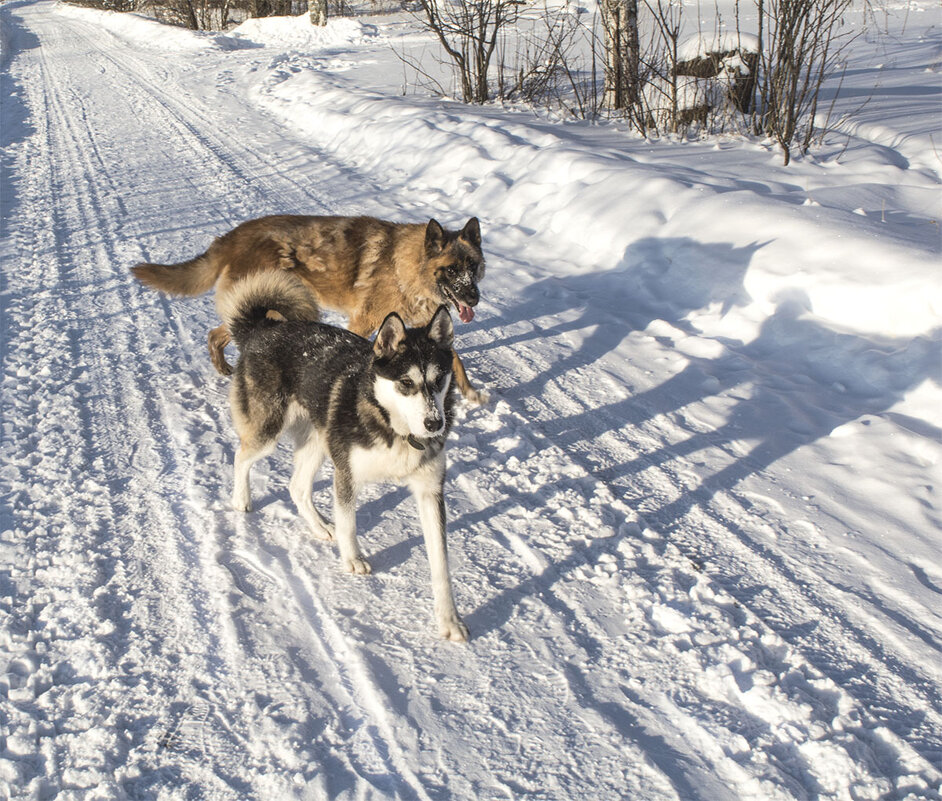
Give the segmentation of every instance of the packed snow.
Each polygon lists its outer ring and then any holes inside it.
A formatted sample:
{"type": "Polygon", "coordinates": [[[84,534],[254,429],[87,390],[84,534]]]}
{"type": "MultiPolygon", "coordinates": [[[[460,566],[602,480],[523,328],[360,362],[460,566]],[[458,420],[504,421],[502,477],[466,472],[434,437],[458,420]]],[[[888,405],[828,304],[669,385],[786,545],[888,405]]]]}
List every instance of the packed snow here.
{"type": "MultiPolygon", "coordinates": [[[[942,276],[940,272],[942,33],[937,3],[888,0],[862,14],[824,142],[786,167],[774,143],[751,138],[646,141],[616,122],[565,122],[528,109],[465,106],[417,91],[402,58],[429,59],[436,45],[408,13],[333,21],[318,31],[304,17],[251,20],[225,33],[193,33],[145,19],[32,0],[9,0],[0,6],[2,403],[0,418],[0,798],[33,799],[730,799],[939,799],[942,795],[942,276]],[[205,335],[217,322],[211,296],[170,300],[134,283],[128,268],[140,261],[182,261],[243,220],[272,213],[367,214],[409,222],[482,223],[488,268],[474,322],[459,326],[457,344],[473,380],[492,391],[489,407],[463,406],[448,449],[449,550],[457,604],[472,634],[465,646],[439,640],[432,622],[429,577],[415,509],[405,489],[378,485],[361,496],[357,529],[375,570],[369,578],[343,574],[334,548],[309,536],[289,499],[290,449],[283,447],[254,471],[255,513],[229,508],[234,440],[224,379],[211,368],[205,335]]],[[[330,510],[330,468],[314,484],[315,504],[330,510]]]]}

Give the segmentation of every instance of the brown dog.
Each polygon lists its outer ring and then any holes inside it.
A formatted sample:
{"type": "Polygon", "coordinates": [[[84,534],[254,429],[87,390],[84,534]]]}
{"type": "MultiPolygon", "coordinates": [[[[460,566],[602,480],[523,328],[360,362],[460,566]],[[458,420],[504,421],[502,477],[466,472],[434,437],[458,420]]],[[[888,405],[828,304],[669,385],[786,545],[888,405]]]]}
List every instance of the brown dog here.
{"type": "MultiPolygon", "coordinates": [[[[460,232],[447,231],[433,219],[425,225],[396,223],[369,217],[331,217],[278,215],[249,220],[214,241],[206,252],[186,262],[168,265],[142,263],[133,268],[134,275],[146,285],[173,295],[194,296],[215,287],[217,309],[242,278],[265,269],[291,271],[310,289],[318,306],[347,315],[351,331],[366,337],[376,330],[390,312],[397,312],[408,327],[427,326],[440,304],[454,304],[462,321],[470,322],[479,299],[478,283],[485,270],[478,219],[472,217],[460,232]]],[[[224,375],[232,373],[223,352],[231,337],[223,323],[209,333],[209,352],[215,368],[224,375]]],[[[457,352],[453,357],[455,380],[464,397],[475,403],[487,403],[487,394],[472,388],[457,352]]]]}

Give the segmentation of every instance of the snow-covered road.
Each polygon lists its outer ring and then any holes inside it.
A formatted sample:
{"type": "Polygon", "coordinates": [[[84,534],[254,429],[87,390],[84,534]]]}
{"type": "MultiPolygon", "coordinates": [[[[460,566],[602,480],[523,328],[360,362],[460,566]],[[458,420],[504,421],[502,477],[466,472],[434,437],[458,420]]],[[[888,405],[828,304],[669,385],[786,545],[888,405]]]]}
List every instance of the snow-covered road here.
{"type": "MultiPolygon", "coordinates": [[[[893,408],[937,368],[939,333],[878,339],[829,329],[803,315],[800,300],[783,300],[748,342],[698,336],[677,311],[733,304],[756,250],[676,236],[640,237],[618,265],[570,267],[570,245],[488,217],[487,208],[434,208],[435,188],[395,182],[278,120],[263,101],[288,74],[320,65],[234,39],[185,38],[177,50],[148,48],[101,25],[97,16],[34,0],[13,0],[0,7],[2,31],[2,438],[0,546],[0,788],[15,798],[402,799],[938,799],[942,728],[938,546],[937,487],[863,507],[840,491],[840,475],[808,467],[851,452],[817,444],[842,428],[899,426],[906,452],[923,442],[904,476],[861,475],[861,494],[885,480],[909,494],[937,456],[937,428],[893,408]],[[450,446],[447,504],[455,597],[473,635],[467,647],[438,641],[433,629],[427,566],[411,501],[401,488],[375,487],[361,500],[358,525],[375,571],[369,579],[345,575],[332,548],[307,536],[287,496],[288,451],[283,447],[255,473],[257,511],[247,516],[227,508],[234,437],[228,418],[228,383],[209,366],[204,335],[216,322],[210,299],[167,300],[134,284],[127,270],[139,260],[183,260],[239,221],[272,213],[366,213],[407,220],[482,218],[489,263],[481,314],[458,338],[472,374],[496,392],[490,408],[464,408],[450,446]],[[631,302],[661,296],[671,264],[692,260],[716,277],[708,298],[685,284],[674,309],[631,302]],[[863,541],[837,550],[834,536],[863,541]]],[[[861,465],[895,471],[902,462],[869,460],[882,439],[854,441],[861,465]]],[[[329,472],[315,483],[315,503],[329,509],[329,472]]]]}

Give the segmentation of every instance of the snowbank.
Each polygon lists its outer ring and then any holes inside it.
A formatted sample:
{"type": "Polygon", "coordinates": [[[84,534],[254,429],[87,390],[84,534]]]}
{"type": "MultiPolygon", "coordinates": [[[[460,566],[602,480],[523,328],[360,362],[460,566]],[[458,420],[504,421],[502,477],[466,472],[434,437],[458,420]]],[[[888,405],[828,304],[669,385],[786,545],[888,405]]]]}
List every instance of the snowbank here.
{"type": "Polygon", "coordinates": [[[190,53],[210,48],[226,49],[225,42],[226,38],[218,33],[195,31],[158,23],[152,18],[140,14],[102,11],[60,2],[57,6],[58,13],[84,22],[148,49],[175,52],[190,53]]]}
{"type": "Polygon", "coordinates": [[[331,19],[324,27],[312,26],[307,13],[294,17],[272,17],[261,19],[250,19],[226,33],[197,31],[162,24],[151,18],[139,14],[102,11],[61,3],[57,6],[61,14],[92,24],[141,47],[170,52],[193,52],[209,49],[229,50],[270,46],[297,52],[312,52],[331,48],[355,46],[378,36],[376,27],[351,18],[331,19]]]}
{"type": "MultiPolygon", "coordinates": [[[[576,258],[615,268],[635,241],[648,237],[684,235],[707,242],[726,241],[739,248],[761,241],[744,279],[759,320],[776,307],[783,293],[801,291],[807,296],[809,312],[833,325],[857,331],[899,336],[932,331],[942,314],[942,291],[936,253],[875,235],[874,223],[844,212],[802,204],[815,194],[810,186],[792,192],[793,198],[776,199],[777,188],[753,180],[718,188],[711,177],[686,168],[682,178],[632,157],[632,149],[600,151],[586,146],[583,126],[561,126],[552,133],[525,120],[441,103],[383,96],[334,83],[309,68],[287,77],[281,67],[253,89],[258,103],[335,155],[343,154],[362,169],[411,186],[437,186],[452,208],[474,209],[490,220],[551,235],[553,243],[568,242],[576,258]]],[[[748,144],[740,152],[751,157],[748,144]]]]}
{"type": "Polygon", "coordinates": [[[361,44],[378,36],[378,29],[374,26],[352,18],[329,19],[327,26],[313,26],[307,13],[294,17],[275,17],[260,19],[249,19],[226,34],[234,39],[298,52],[312,52],[334,47],[347,47],[361,44]]]}

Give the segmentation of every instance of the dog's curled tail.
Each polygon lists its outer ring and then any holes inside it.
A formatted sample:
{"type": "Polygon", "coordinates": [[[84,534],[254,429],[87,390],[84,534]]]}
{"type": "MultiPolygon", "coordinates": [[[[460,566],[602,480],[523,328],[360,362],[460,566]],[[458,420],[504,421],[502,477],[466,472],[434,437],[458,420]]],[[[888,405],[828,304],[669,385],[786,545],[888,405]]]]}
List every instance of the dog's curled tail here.
{"type": "Polygon", "coordinates": [[[270,324],[274,321],[319,321],[320,310],[313,295],[300,279],[288,272],[261,271],[253,274],[239,281],[223,297],[217,297],[217,307],[220,315],[226,324],[234,341],[241,347],[254,330],[266,321],[270,324]]]}
{"type": "Polygon", "coordinates": [[[209,291],[217,280],[220,270],[217,260],[211,257],[210,251],[187,261],[169,265],[149,263],[140,263],[132,268],[132,272],[139,281],[149,287],[176,296],[194,296],[209,291]]]}

